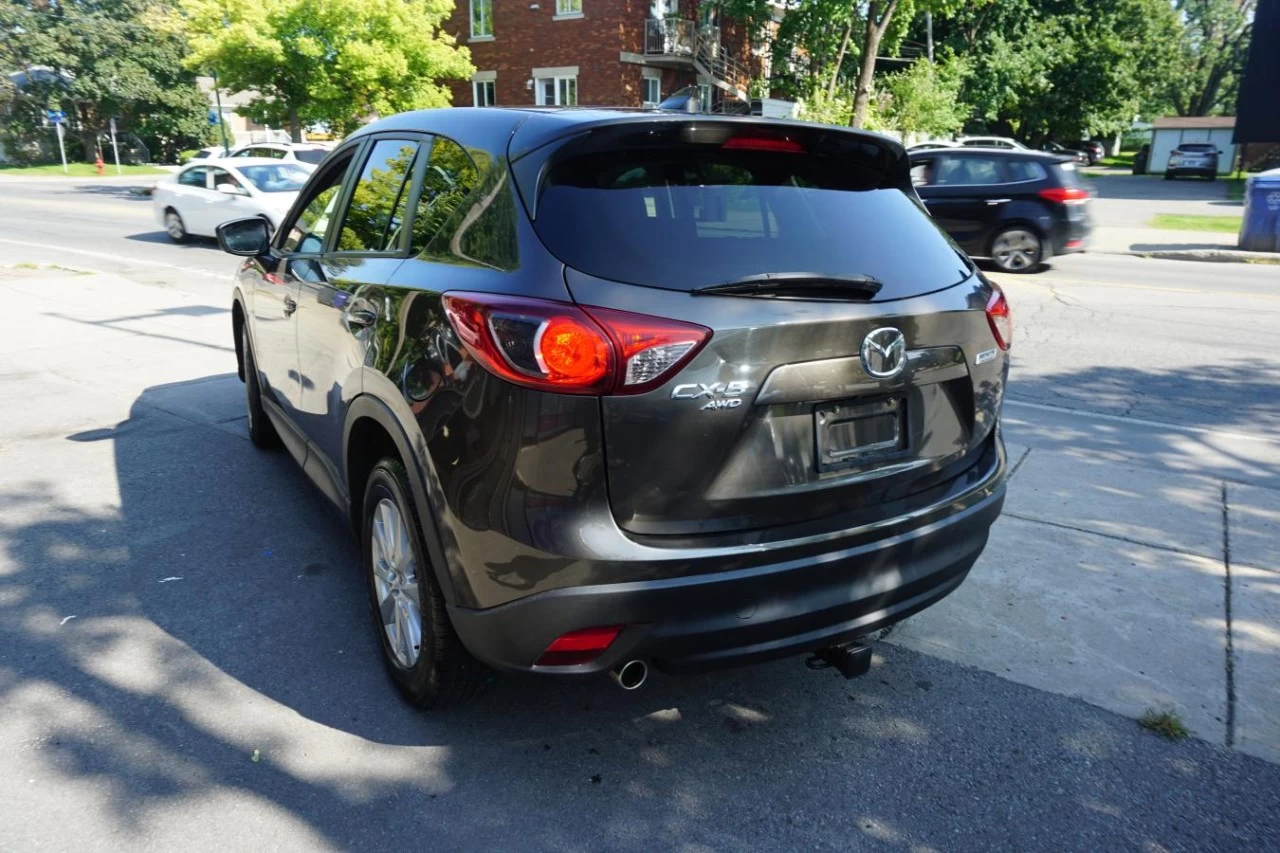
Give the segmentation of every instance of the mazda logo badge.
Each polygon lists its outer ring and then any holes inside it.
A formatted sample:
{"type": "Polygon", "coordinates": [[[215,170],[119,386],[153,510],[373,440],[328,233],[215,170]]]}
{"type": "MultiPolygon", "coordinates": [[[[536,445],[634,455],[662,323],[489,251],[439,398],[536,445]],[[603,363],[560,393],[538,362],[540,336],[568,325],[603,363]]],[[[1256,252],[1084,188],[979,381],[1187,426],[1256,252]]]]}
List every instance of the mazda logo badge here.
{"type": "Polygon", "coordinates": [[[863,341],[860,352],[861,364],[868,375],[880,379],[886,379],[894,377],[901,373],[905,365],[906,357],[906,344],[904,335],[899,329],[891,327],[881,327],[870,332],[863,341]]]}

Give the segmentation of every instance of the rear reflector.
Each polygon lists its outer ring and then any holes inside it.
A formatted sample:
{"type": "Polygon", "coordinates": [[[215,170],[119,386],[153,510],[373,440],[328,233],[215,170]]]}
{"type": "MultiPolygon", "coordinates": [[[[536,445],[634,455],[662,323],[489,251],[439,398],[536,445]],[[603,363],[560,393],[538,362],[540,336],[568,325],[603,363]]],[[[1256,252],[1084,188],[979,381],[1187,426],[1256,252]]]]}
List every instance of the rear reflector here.
{"type": "Polygon", "coordinates": [[[992,284],[992,293],[988,300],[985,310],[994,339],[1001,350],[1008,350],[1012,344],[1013,324],[1010,309],[1004,294],[998,286],[992,284]]]}
{"type": "Polygon", "coordinates": [[[612,643],[622,630],[622,626],[602,626],[578,630],[564,634],[552,642],[534,664],[540,666],[570,666],[588,663],[600,656],[612,643]]]}
{"type": "Polygon", "coordinates": [[[1066,204],[1082,204],[1088,201],[1089,193],[1086,189],[1075,187],[1054,187],[1040,190],[1037,195],[1050,201],[1066,204]]]}
{"type": "Polygon", "coordinates": [[[469,353],[489,371],[513,383],[541,390],[593,395],[642,393],[662,383],[699,350],[712,335],[704,326],[626,312],[536,299],[472,293],[449,293],[443,297],[447,317],[469,353]]]}

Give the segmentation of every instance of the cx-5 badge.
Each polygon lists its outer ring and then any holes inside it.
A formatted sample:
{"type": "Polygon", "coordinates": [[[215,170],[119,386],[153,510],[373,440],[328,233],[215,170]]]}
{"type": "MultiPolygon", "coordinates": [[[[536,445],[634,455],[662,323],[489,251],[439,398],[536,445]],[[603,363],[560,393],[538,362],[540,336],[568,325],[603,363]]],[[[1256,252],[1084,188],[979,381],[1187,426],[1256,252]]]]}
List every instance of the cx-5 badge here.
{"type": "Polygon", "coordinates": [[[672,399],[693,399],[710,398],[707,403],[700,407],[700,410],[738,408],[742,403],[742,395],[749,389],[749,383],[745,381],[733,381],[726,383],[718,382],[709,384],[697,383],[676,385],[671,394],[672,399]]]}
{"type": "Polygon", "coordinates": [[[894,378],[902,371],[905,364],[905,337],[901,331],[892,327],[881,327],[870,332],[863,341],[860,352],[861,363],[867,375],[880,379],[894,378]]]}

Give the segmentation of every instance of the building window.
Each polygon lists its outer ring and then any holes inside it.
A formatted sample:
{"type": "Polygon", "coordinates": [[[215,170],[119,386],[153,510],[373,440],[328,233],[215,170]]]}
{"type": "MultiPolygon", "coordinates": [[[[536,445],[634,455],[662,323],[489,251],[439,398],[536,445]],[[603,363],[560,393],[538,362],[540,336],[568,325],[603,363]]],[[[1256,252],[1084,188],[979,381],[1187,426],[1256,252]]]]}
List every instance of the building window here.
{"type": "Polygon", "coordinates": [[[559,18],[572,17],[581,17],[583,13],[583,4],[582,0],[556,0],[556,6],[555,17],[559,18]]]}
{"type": "Polygon", "coordinates": [[[536,101],[537,105],[576,106],[578,102],[576,83],[576,76],[556,76],[554,77],[541,77],[536,80],[536,101]]]}
{"type": "Polygon", "coordinates": [[[496,102],[495,90],[496,84],[494,80],[475,80],[473,83],[473,105],[477,107],[483,107],[494,106],[496,102]]]}
{"type": "Polygon", "coordinates": [[[493,37],[492,11],[492,0],[471,0],[471,38],[493,37]]]}
{"type": "Polygon", "coordinates": [[[646,75],[643,79],[643,105],[652,107],[658,105],[661,100],[661,79],[657,76],[650,76],[646,75]]]}

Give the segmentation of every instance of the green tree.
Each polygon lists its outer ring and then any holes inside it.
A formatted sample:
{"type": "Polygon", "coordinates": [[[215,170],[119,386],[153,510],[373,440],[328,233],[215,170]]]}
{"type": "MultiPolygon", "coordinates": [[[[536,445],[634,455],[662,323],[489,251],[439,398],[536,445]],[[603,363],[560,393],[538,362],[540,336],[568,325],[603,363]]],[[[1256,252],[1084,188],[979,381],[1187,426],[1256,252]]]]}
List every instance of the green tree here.
{"type": "Polygon", "coordinates": [[[262,123],[288,127],[294,140],[300,140],[303,125],[320,122],[342,135],[373,117],[411,109],[448,106],[451,95],[443,80],[468,78],[473,71],[467,49],[456,46],[454,38],[439,29],[454,9],[450,0],[179,0],[192,50],[188,67],[217,70],[223,87],[257,93],[247,108],[249,115],[262,123]]]}
{"type": "Polygon", "coordinates": [[[1202,116],[1234,109],[1240,76],[1246,59],[1250,41],[1253,16],[1256,6],[1255,0],[1177,0],[1175,7],[1183,23],[1183,30],[1178,61],[1168,82],[1169,100],[1179,115],[1202,116]]]}
{"type": "Polygon", "coordinates": [[[920,59],[905,70],[887,75],[883,78],[883,87],[887,95],[884,112],[886,123],[903,134],[920,133],[936,136],[948,134],[960,129],[969,115],[969,108],[960,99],[960,90],[969,71],[969,62],[963,59],[951,58],[935,64],[920,59]]]}
{"type": "Polygon", "coordinates": [[[6,67],[24,70],[40,67],[51,69],[46,81],[9,94],[19,122],[36,127],[43,109],[60,108],[68,114],[69,130],[79,134],[84,158],[92,161],[98,150],[98,139],[114,116],[121,132],[131,131],[142,137],[156,158],[202,141],[207,132],[207,101],[196,85],[194,75],[182,66],[187,51],[185,40],[164,25],[167,8],[161,0],[62,0],[56,3],[39,0],[0,0],[0,60],[6,67]]]}

